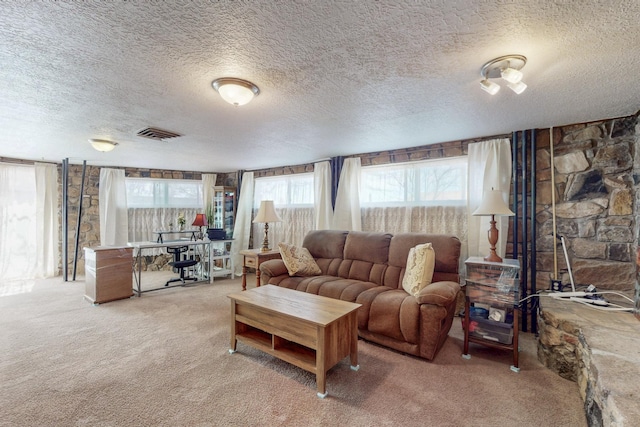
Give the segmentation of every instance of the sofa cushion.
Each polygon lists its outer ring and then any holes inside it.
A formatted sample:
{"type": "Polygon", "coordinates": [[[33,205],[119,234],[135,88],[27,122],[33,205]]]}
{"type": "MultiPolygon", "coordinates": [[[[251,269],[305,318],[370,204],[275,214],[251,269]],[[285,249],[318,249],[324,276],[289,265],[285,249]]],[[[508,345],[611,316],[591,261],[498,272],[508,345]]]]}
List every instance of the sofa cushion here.
{"type": "Polygon", "coordinates": [[[278,245],[282,259],[287,269],[290,276],[309,276],[318,275],[322,273],[319,267],[307,249],[303,247],[299,247],[281,242],[278,245]]]}
{"type": "Polygon", "coordinates": [[[317,259],[328,259],[343,258],[343,254],[345,245],[345,241],[348,233],[347,231],[327,230],[314,230],[316,231],[311,231],[305,236],[302,246],[308,249],[312,256],[317,259]]]}
{"type": "Polygon", "coordinates": [[[403,289],[408,293],[415,296],[426,286],[431,283],[433,275],[435,263],[435,253],[430,242],[416,246],[410,249],[407,260],[406,268],[402,283],[403,289]]]}
{"type": "Polygon", "coordinates": [[[389,246],[391,241],[392,235],[387,233],[359,232],[351,231],[347,236],[344,247],[344,259],[358,260],[368,262],[374,264],[386,264],[388,259],[389,251],[389,246]]]}

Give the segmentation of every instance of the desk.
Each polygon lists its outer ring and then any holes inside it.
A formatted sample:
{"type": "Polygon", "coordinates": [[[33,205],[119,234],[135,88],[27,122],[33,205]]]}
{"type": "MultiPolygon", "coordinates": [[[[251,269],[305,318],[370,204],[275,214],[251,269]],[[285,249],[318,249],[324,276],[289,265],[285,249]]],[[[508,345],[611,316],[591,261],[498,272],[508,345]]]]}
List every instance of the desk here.
{"type": "Polygon", "coordinates": [[[158,235],[156,242],[159,243],[163,243],[163,235],[170,234],[191,234],[190,239],[190,240],[195,241],[197,240],[196,233],[197,233],[201,232],[197,229],[193,230],[178,230],[158,231],[154,231],[153,233],[158,235]]]}
{"type": "Polygon", "coordinates": [[[263,252],[259,249],[239,250],[239,254],[243,256],[242,277],[242,291],[246,290],[246,275],[249,268],[255,268],[256,272],[256,287],[260,287],[260,272],[259,267],[262,262],[273,259],[280,259],[281,257],[279,250],[274,250],[263,252]]]}
{"type": "Polygon", "coordinates": [[[143,292],[147,292],[155,290],[165,289],[177,286],[184,286],[184,284],[177,282],[178,284],[149,289],[143,291],[141,287],[142,259],[141,261],[142,253],[145,249],[164,248],[171,246],[187,246],[192,247],[197,251],[198,247],[201,247],[200,255],[202,264],[203,256],[207,256],[207,263],[208,269],[202,273],[204,277],[199,280],[192,283],[201,283],[212,282],[211,265],[212,267],[212,256],[210,248],[210,241],[203,240],[197,241],[192,240],[188,241],[184,241],[160,243],[148,242],[128,242],[127,245],[133,248],[133,273],[135,281],[135,286],[133,290],[139,297],[143,292]],[[137,269],[134,267],[137,262],[137,269]]]}

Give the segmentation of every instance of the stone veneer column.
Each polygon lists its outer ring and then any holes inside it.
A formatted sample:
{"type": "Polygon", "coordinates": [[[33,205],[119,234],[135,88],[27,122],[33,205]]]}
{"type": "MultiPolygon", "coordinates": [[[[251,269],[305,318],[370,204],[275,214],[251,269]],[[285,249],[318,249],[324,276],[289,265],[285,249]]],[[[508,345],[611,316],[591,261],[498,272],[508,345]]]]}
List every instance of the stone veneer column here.
{"type": "MultiPolygon", "coordinates": [[[[636,155],[638,142],[638,116],[627,117],[584,124],[566,126],[554,129],[556,200],[556,218],[557,234],[565,237],[576,286],[592,284],[600,289],[621,290],[638,293],[637,286],[638,269],[636,263],[638,242],[637,221],[638,210],[639,160],[636,155]]],[[[553,251],[551,193],[551,167],[548,130],[540,130],[538,140],[537,158],[538,170],[536,217],[539,225],[537,239],[537,289],[548,289],[553,272],[553,251]]],[[[562,248],[557,246],[557,259],[562,281],[565,285],[570,283],[562,248]]]]}

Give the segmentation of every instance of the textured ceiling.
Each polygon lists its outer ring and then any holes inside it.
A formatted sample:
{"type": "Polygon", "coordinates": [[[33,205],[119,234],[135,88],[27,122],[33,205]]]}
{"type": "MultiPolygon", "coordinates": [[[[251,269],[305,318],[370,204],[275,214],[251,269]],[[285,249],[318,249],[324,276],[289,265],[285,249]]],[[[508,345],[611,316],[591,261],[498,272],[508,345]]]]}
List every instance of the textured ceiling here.
{"type": "Polygon", "coordinates": [[[640,2],[619,0],[451,1],[378,0],[344,1],[83,1],[15,1],[0,3],[0,157],[78,163],[85,159],[89,164],[219,172],[307,163],[326,157],[409,147],[629,115],[640,110],[640,2]],[[479,88],[479,73],[484,62],[510,52],[525,55],[529,60],[523,70],[528,89],[519,96],[505,88],[492,97],[479,88]],[[250,104],[237,108],[225,103],[211,87],[212,80],[225,76],[245,78],[258,85],[262,93],[250,104]],[[137,132],[152,125],[184,136],[158,142],[136,136],[137,132]],[[108,138],[120,143],[111,153],[99,153],[90,146],[88,138],[108,138]]]}

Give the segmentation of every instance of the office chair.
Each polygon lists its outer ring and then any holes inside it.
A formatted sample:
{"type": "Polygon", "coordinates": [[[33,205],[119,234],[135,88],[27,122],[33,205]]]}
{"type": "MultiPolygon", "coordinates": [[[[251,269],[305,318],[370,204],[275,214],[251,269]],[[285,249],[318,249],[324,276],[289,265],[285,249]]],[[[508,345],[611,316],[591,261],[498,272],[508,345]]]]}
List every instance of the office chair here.
{"type": "Polygon", "coordinates": [[[173,254],[173,261],[168,264],[179,270],[180,274],[180,277],[171,279],[166,282],[165,286],[168,286],[170,283],[180,281],[184,284],[186,280],[191,280],[195,281],[199,280],[195,277],[185,277],[185,269],[192,266],[196,265],[198,261],[191,259],[184,260],[180,260],[180,255],[188,250],[188,246],[176,246],[174,247],[167,247],[167,252],[173,254]]]}

